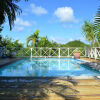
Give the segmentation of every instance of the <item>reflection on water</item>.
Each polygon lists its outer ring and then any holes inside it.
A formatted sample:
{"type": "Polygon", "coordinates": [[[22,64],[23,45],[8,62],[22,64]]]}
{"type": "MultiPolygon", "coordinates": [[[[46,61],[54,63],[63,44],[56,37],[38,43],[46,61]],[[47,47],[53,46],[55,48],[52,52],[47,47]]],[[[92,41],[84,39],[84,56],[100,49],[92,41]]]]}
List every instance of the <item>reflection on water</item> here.
{"type": "Polygon", "coordinates": [[[80,62],[82,61],[80,61],[75,59],[67,58],[36,58],[30,59],[26,58],[28,59],[24,59],[17,62],[13,64],[7,66],[0,69],[0,76],[39,76],[43,77],[48,76],[95,76],[100,75],[100,73],[96,71],[92,70],[85,66],[83,66],[77,63],[80,62]]]}

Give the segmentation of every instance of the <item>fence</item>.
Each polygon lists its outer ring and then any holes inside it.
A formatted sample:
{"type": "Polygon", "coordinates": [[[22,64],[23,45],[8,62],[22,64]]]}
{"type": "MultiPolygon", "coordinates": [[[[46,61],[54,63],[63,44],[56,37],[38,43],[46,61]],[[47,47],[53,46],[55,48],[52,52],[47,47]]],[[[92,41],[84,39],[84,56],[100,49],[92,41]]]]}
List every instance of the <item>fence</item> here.
{"type": "Polygon", "coordinates": [[[86,48],[71,48],[73,47],[67,48],[62,48],[64,47],[60,48],[52,48],[44,47],[46,48],[42,47],[43,48],[36,47],[38,48],[30,48],[22,49],[17,52],[17,56],[20,57],[32,57],[30,58],[35,57],[60,57],[58,58],[63,57],[73,57],[73,54],[75,50],[80,50],[81,54],[81,57],[86,57],[86,48]]]}
{"type": "Polygon", "coordinates": [[[93,48],[88,48],[87,50],[87,54],[89,58],[100,59],[100,47],[91,47],[93,48]]]}
{"type": "MultiPolygon", "coordinates": [[[[73,57],[73,55],[74,51],[79,50],[81,54],[81,57],[86,57],[96,59],[100,59],[100,47],[93,47],[91,48],[87,47],[89,48],[84,47],[86,48],[74,47],[68,47],[70,48],[65,47],[55,48],[42,47],[39,47],[35,48],[22,48],[24,49],[20,48],[16,48],[14,52],[16,52],[16,56],[19,57],[29,57],[33,58],[34,56],[34,58],[39,57],[46,57],[44,58],[51,57],[59,57],[57,58],[64,57],[73,57]]],[[[0,56],[1,58],[4,54],[8,54],[6,53],[10,50],[8,50],[4,47],[0,47],[0,56]]]]}

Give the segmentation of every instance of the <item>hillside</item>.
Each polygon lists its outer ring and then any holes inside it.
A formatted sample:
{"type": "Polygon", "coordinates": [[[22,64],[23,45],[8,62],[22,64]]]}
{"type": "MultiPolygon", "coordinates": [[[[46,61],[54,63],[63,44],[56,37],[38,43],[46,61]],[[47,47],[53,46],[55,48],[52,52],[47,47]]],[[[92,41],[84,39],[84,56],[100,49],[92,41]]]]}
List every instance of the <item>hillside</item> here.
{"type": "Polygon", "coordinates": [[[73,40],[75,41],[71,41],[65,44],[64,46],[67,47],[81,47],[90,46],[88,45],[83,42],[79,40],[73,40]]]}

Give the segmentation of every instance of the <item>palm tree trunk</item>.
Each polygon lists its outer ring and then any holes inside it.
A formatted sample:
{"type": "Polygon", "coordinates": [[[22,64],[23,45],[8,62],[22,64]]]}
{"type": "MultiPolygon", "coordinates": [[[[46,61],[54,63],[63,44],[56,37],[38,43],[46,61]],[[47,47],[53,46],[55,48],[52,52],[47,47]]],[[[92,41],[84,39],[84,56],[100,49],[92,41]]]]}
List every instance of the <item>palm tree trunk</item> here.
{"type": "Polygon", "coordinates": [[[99,47],[100,47],[100,43],[97,41],[99,47]]]}
{"type": "Polygon", "coordinates": [[[93,39],[92,44],[93,48],[94,47],[94,43],[95,43],[93,39]]]}

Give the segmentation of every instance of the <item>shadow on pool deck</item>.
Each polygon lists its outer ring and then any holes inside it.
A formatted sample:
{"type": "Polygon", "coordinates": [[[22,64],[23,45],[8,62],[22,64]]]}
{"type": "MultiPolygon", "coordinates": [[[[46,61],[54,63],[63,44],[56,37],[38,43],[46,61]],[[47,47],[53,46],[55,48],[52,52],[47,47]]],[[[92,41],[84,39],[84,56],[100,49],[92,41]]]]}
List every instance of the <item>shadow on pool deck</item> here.
{"type": "Polygon", "coordinates": [[[51,77],[53,78],[49,77],[49,78],[47,77],[43,78],[21,77],[17,78],[13,77],[14,78],[8,77],[0,77],[0,100],[79,100],[79,97],[78,99],[77,95],[79,92],[75,89],[74,88],[78,83],[70,77],[57,78],[51,77]]]}

